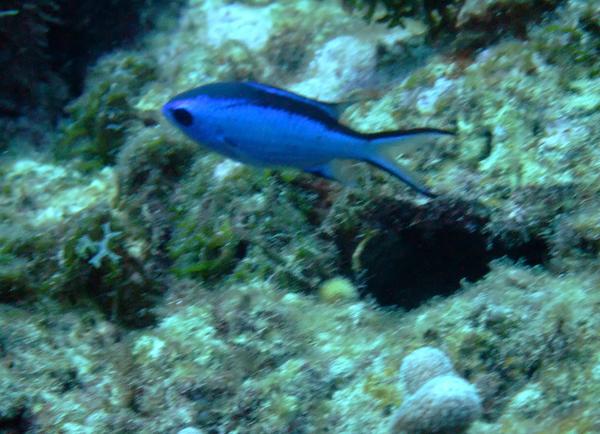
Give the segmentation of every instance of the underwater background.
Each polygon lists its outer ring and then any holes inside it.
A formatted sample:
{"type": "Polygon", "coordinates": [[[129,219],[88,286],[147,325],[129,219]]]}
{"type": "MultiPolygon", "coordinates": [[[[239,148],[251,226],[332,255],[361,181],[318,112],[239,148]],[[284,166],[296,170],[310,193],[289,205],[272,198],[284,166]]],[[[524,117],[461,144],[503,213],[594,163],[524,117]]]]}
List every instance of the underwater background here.
{"type": "Polygon", "coordinates": [[[600,2],[593,0],[244,0],[103,0],[3,0],[0,9],[0,433],[171,433],[175,434],[262,433],[600,433],[600,2]],[[164,119],[159,109],[176,94],[211,82],[253,80],[323,101],[351,102],[340,120],[362,133],[429,127],[455,131],[454,137],[398,158],[440,196],[427,199],[384,172],[358,164],[359,185],[349,187],[292,169],[259,169],[227,159],[192,142],[164,119]]]}

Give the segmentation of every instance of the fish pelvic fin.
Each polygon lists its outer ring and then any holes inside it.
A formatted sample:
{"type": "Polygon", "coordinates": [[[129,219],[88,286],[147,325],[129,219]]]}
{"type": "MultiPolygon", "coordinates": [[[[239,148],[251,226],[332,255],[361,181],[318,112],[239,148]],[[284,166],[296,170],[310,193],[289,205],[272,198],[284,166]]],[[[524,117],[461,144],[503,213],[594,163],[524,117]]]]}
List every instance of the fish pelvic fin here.
{"type": "Polygon", "coordinates": [[[396,157],[400,154],[409,153],[430,145],[434,143],[438,138],[455,135],[453,132],[445,130],[426,128],[408,130],[384,132],[364,135],[368,143],[369,149],[368,154],[365,160],[369,163],[385,171],[399,179],[416,191],[428,197],[432,198],[438,196],[427,188],[417,175],[408,170],[396,161],[396,157]]]}

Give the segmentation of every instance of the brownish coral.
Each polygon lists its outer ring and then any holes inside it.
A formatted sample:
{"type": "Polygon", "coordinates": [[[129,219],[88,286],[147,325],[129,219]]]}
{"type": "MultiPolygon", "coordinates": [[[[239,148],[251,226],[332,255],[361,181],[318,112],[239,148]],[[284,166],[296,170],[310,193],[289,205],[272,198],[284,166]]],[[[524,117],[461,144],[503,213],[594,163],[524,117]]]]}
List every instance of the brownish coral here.
{"type": "Polygon", "coordinates": [[[429,27],[429,35],[432,40],[443,40],[449,42],[456,48],[475,48],[495,40],[500,36],[508,33],[517,36],[524,36],[528,22],[540,19],[544,12],[552,10],[559,4],[561,0],[547,0],[536,2],[517,0],[447,0],[441,1],[427,0],[423,1],[389,0],[342,0],[343,5],[350,10],[360,10],[364,12],[365,19],[385,23],[391,26],[404,25],[406,18],[421,20],[427,23],[429,27]]]}

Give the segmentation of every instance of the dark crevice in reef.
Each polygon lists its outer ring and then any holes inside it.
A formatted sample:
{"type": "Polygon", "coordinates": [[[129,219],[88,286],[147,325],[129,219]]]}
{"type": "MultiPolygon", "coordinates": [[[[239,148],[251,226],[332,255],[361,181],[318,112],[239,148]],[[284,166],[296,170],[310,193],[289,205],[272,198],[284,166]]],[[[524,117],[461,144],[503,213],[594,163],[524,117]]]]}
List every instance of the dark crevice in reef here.
{"type": "Polygon", "coordinates": [[[27,416],[27,410],[22,409],[13,416],[7,417],[0,417],[0,433],[5,434],[19,434],[24,433],[31,432],[32,426],[31,422],[27,416]]]}
{"type": "Polygon", "coordinates": [[[74,0],[58,0],[60,16],[58,20],[49,26],[48,37],[48,50],[51,54],[51,67],[62,77],[66,77],[71,95],[78,95],[82,91],[86,70],[101,54],[135,42],[137,37],[155,26],[158,14],[174,14],[183,1],[166,2],[161,0],[133,0],[125,2],[120,0],[110,0],[101,2],[74,0]]]}
{"type": "Polygon", "coordinates": [[[183,1],[166,2],[162,0],[134,0],[130,1],[110,0],[100,2],[89,0],[5,0],[2,5],[0,19],[0,62],[3,72],[3,78],[0,82],[0,117],[17,117],[28,114],[33,110],[43,110],[54,116],[58,115],[67,100],[81,93],[87,68],[103,54],[117,48],[133,44],[140,35],[165,21],[161,17],[174,17],[183,1]]]}
{"type": "Polygon", "coordinates": [[[484,210],[475,210],[466,204],[457,202],[451,203],[437,201],[423,207],[416,207],[406,203],[378,204],[365,221],[374,222],[370,229],[371,234],[359,241],[339,243],[347,272],[358,274],[358,279],[364,283],[363,294],[373,296],[382,306],[399,306],[405,309],[415,308],[435,296],[447,296],[459,289],[462,280],[476,281],[488,273],[490,260],[506,257],[531,265],[543,264],[549,254],[549,248],[544,240],[536,239],[510,246],[485,231],[487,220],[484,210]]]}

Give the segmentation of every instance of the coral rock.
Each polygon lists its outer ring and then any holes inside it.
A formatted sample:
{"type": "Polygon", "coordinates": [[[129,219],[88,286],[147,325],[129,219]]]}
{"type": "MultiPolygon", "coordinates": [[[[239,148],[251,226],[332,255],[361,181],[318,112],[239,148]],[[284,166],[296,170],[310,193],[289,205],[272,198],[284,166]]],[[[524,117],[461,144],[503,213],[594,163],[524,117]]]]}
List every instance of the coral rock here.
{"type": "Polygon", "coordinates": [[[402,363],[400,371],[401,379],[405,385],[408,392],[411,394],[415,393],[423,385],[433,378],[443,375],[454,374],[452,363],[444,352],[434,347],[423,347],[406,356],[402,363]]]}
{"type": "Polygon", "coordinates": [[[395,415],[391,432],[396,433],[404,432],[417,433],[456,433],[463,432],[474,420],[478,418],[482,411],[480,399],[476,388],[465,380],[454,375],[442,375],[430,380],[421,387],[415,394],[410,396],[395,415]]]}
{"type": "Polygon", "coordinates": [[[400,375],[409,396],[394,416],[391,431],[393,433],[456,433],[463,432],[482,412],[481,400],[476,388],[465,380],[457,376],[447,355],[440,350],[432,347],[423,347],[406,356],[401,366],[400,375]]]}

